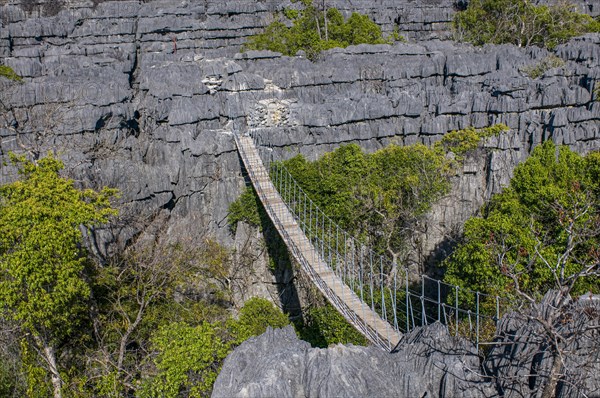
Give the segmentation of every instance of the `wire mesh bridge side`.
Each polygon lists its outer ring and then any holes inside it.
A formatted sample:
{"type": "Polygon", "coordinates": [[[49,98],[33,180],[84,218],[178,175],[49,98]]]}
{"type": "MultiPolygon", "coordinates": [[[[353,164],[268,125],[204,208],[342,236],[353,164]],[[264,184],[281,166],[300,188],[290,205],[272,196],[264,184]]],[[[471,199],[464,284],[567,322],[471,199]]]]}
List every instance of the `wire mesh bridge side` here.
{"type": "Polygon", "coordinates": [[[396,345],[400,338],[400,334],[388,323],[383,320],[370,308],[347,286],[343,282],[311,243],[284,202],[272,183],[269,175],[262,162],[250,137],[235,137],[244,164],[257,193],[267,212],[291,253],[312,281],[339,312],[374,344],[386,350],[390,350],[396,345]]]}
{"type": "Polygon", "coordinates": [[[341,314],[373,343],[387,350],[392,349],[399,340],[402,333],[437,321],[447,325],[451,332],[467,337],[479,345],[482,329],[495,324],[506,305],[500,298],[463,289],[423,275],[409,275],[409,270],[392,262],[385,256],[376,253],[365,244],[345,231],[319,208],[293,178],[281,162],[272,162],[272,152],[266,147],[254,144],[261,138],[245,135],[235,137],[239,152],[253,185],[266,211],[295,259],[313,282],[341,314]]]}

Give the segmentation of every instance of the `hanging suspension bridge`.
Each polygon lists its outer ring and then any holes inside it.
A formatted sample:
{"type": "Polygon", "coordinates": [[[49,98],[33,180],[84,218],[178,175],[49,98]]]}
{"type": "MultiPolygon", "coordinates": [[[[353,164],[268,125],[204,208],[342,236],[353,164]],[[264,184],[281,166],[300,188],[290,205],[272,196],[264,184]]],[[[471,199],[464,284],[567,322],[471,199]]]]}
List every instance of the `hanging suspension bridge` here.
{"type": "Polygon", "coordinates": [[[253,186],[267,214],[285,243],[289,251],[309,278],[335,308],[360,332],[373,344],[385,350],[391,351],[406,333],[418,326],[423,326],[436,321],[444,323],[451,330],[471,338],[479,346],[482,326],[498,320],[501,308],[501,299],[476,292],[472,292],[420,274],[417,283],[409,275],[409,270],[392,263],[387,258],[372,251],[358,239],[349,235],[330,218],[310,199],[281,162],[271,162],[271,152],[254,143],[257,138],[251,132],[243,135],[234,135],[240,156],[253,186]],[[496,308],[483,314],[480,307],[483,302],[496,308]],[[460,305],[466,297],[471,306],[460,305]]]}

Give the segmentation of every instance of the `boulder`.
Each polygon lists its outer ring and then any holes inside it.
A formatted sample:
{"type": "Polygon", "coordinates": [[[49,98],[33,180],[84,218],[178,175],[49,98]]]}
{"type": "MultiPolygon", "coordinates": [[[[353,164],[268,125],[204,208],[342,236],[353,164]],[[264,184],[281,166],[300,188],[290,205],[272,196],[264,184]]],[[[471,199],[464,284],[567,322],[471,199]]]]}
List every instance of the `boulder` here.
{"type": "Polygon", "coordinates": [[[269,329],[263,335],[250,339],[235,349],[226,360],[214,386],[212,397],[315,397],[389,397],[393,396],[410,397],[489,397],[497,394],[494,386],[479,375],[479,359],[474,345],[462,339],[451,336],[443,325],[437,323],[416,330],[404,336],[393,352],[389,353],[372,346],[368,347],[336,345],[326,349],[314,348],[297,338],[291,326],[278,330],[269,329]]]}

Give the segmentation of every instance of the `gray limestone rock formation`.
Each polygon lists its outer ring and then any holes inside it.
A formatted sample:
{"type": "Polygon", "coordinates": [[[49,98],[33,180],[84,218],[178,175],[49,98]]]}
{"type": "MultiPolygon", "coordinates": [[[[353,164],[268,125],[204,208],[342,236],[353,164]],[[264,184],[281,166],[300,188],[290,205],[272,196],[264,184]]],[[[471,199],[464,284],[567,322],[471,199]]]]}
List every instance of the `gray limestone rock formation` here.
{"type": "MultiPolygon", "coordinates": [[[[419,241],[423,242],[422,253],[440,252],[465,219],[510,179],[512,170],[538,144],[548,138],[582,152],[600,148],[600,104],[593,95],[593,87],[600,79],[600,35],[594,34],[575,39],[551,52],[536,48],[523,49],[505,45],[480,48],[438,40],[372,46],[362,45],[327,51],[314,63],[300,56],[286,57],[267,51],[238,52],[242,42],[269,22],[273,11],[292,4],[241,0],[233,2],[127,1],[69,1],[63,10],[30,9],[18,0],[0,2],[0,60],[24,77],[22,84],[0,79],[0,158],[12,150],[40,156],[52,149],[66,161],[68,174],[90,187],[113,186],[122,190],[123,223],[98,232],[98,242],[128,241],[144,230],[159,231],[173,239],[200,240],[208,234],[231,246],[235,241],[226,223],[228,207],[246,185],[231,132],[252,128],[263,146],[273,150],[275,157],[286,158],[300,152],[311,159],[342,144],[354,142],[371,152],[388,144],[434,143],[449,131],[470,126],[481,127],[504,122],[512,131],[484,142],[485,150],[472,157],[454,181],[455,191],[435,207],[419,241]],[[527,67],[538,65],[551,54],[562,58],[564,66],[550,69],[537,78],[527,75],[527,67]]],[[[359,2],[331,2],[345,13],[356,11],[369,13],[390,32],[396,23],[415,38],[448,37],[447,23],[454,12],[451,0],[359,2]]],[[[14,170],[0,165],[0,183],[14,178],[14,170]]],[[[598,13],[593,3],[582,1],[589,13],[598,13]]]]}
{"type": "MultiPolygon", "coordinates": [[[[591,34],[574,39],[551,52],[537,48],[518,48],[506,45],[477,48],[442,40],[451,37],[449,27],[457,2],[450,0],[365,0],[328,2],[346,14],[355,11],[370,14],[387,34],[397,28],[410,42],[376,46],[362,45],[327,51],[314,63],[301,56],[287,57],[268,51],[239,52],[242,43],[273,20],[273,12],[295,5],[290,2],[244,0],[228,1],[89,1],[43,2],[0,0],[0,64],[11,66],[23,79],[22,84],[0,77],[0,159],[10,151],[25,152],[35,158],[53,150],[66,162],[68,174],[87,187],[113,186],[123,191],[120,223],[96,232],[101,251],[104,243],[118,240],[125,244],[143,231],[197,242],[209,236],[239,248],[248,244],[253,258],[265,257],[252,232],[241,228],[235,238],[227,227],[228,206],[246,185],[232,133],[252,128],[262,147],[268,147],[278,159],[301,153],[311,159],[351,141],[371,152],[389,144],[435,143],[451,130],[505,123],[512,130],[489,140],[466,160],[463,171],[455,177],[453,193],[436,205],[424,227],[422,253],[440,255],[464,220],[509,181],[513,169],[541,141],[551,139],[583,153],[600,148],[600,103],[593,89],[600,80],[600,34],[591,34]],[[561,58],[565,65],[544,71],[538,78],[529,75],[526,68],[539,65],[550,55],[561,58]]],[[[280,356],[274,352],[269,372],[247,366],[244,371],[260,380],[244,390],[236,382],[235,364],[229,359],[219,383],[221,394],[255,395],[270,387],[275,395],[325,395],[338,389],[348,395],[374,394],[414,396],[424,394],[454,396],[486,396],[495,386],[476,378],[477,359],[471,347],[448,337],[435,326],[406,339],[396,354],[386,355],[365,347],[336,347],[329,350],[312,349],[292,336],[292,331],[273,331],[237,349],[238,360],[251,364],[251,345],[282,349],[280,356]],[[373,387],[376,375],[361,381],[345,380],[345,373],[362,375],[366,365],[381,366],[381,376],[396,372],[397,378],[384,377],[382,386],[373,387]],[[429,351],[428,344],[452,354],[444,357],[429,351]],[[332,366],[330,376],[315,371],[323,364],[332,366]],[[294,372],[277,367],[277,361],[287,363],[294,372]]],[[[265,265],[250,272],[248,289],[238,292],[266,295],[264,279],[271,276],[265,265]]],[[[596,0],[578,0],[581,10],[597,16],[600,12],[596,0]]],[[[14,179],[16,171],[0,162],[0,184],[14,179]]],[[[294,276],[284,272],[278,282],[287,289],[294,276]]]]}
{"type": "Polygon", "coordinates": [[[535,308],[521,313],[515,312],[503,317],[497,328],[497,345],[492,346],[484,364],[488,372],[494,379],[499,391],[506,398],[526,397],[537,398],[542,397],[554,363],[560,359],[563,363],[556,370],[559,379],[555,398],[578,397],[591,397],[600,395],[600,348],[600,303],[597,297],[585,295],[578,299],[561,306],[556,305],[556,292],[551,290],[535,308]],[[551,344],[556,340],[557,348],[554,355],[551,344]]]}
{"type": "Polygon", "coordinates": [[[474,346],[466,341],[450,336],[442,324],[434,324],[404,337],[392,355],[374,347],[368,347],[335,345],[327,349],[311,348],[308,343],[298,340],[292,326],[279,330],[268,329],[266,333],[243,343],[227,358],[214,386],[212,398],[253,397],[387,397],[490,397],[497,394],[493,384],[483,380],[478,376],[479,360],[474,346]]]}
{"type": "MultiPolygon", "coordinates": [[[[235,349],[227,358],[214,386],[212,397],[380,397],[477,397],[538,398],[542,396],[554,360],[548,339],[551,335],[540,320],[551,320],[551,312],[557,310],[554,301],[556,292],[550,292],[539,305],[527,312],[507,314],[499,323],[495,343],[482,363],[474,345],[464,339],[451,336],[445,326],[439,323],[419,328],[405,335],[392,353],[384,352],[378,348],[336,345],[327,349],[311,348],[308,343],[298,340],[292,327],[279,330],[268,329],[263,335],[250,339],[235,349]]],[[[584,296],[567,304],[551,326],[555,337],[560,336],[560,355],[564,361],[558,372],[559,380],[555,398],[599,396],[600,380],[597,375],[600,368],[600,351],[599,342],[600,309],[598,296],[584,296]]]]}

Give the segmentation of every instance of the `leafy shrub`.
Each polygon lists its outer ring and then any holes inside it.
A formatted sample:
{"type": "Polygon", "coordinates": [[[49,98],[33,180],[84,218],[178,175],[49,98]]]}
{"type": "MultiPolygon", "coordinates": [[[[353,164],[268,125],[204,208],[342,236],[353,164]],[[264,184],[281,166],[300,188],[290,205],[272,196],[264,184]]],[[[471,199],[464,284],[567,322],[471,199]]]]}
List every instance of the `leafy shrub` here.
{"type": "Polygon", "coordinates": [[[238,222],[242,221],[247,223],[252,226],[257,227],[261,227],[261,212],[264,212],[260,200],[253,187],[247,187],[240,196],[240,197],[229,205],[228,222],[230,230],[234,233],[236,232],[238,222]]]}
{"type": "Polygon", "coordinates": [[[155,377],[146,382],[142,389],[138,393],[138,397],[156,397],[173,398],[182,396],[191,397],[201,397],[209,395],[220,368],[220,364],[229,352],[229,346],[220,337],[216,326],[206,322],[196,326],[176,322],[160,327],[152,337],[151,341],[158,354],[154,360],[158,373],[155,377]]]}
{"type": "Polygon", "coordinates": [[[308,310],[305,316],[304,324],[297,326],[298,333],[303,340],[310,342],[312,346],[317,347],[325,348],[332,344],[350,344],[366,346],[368,343],[367,339],[350,324],[346,320],[334,307],[327,303],[321,307],[315,307],[308,310]]]}
{"type": "Polygon", "coordinates": [[[505,124],[497,124],[493,126],[481,129],[476,129],[471,127],[461,130],[453,131],[444,135],[444,136],[440,142],[436,143],[436,147],[442,149],[444,153],[449,151],[455,154],[458,160],[461,160],[465,154],[477,148],[479,145],[482,139],[499,135],[501,132],[510,130],[505,124]]]}
{"type": "Polygon", "coordinates": [[[387,38],[383,37],[380,27],[370,20],[368,16],[353,12],[346,22],[340,11],[334,8],[330,8],[325,11],[320,10],[312,4],[312,0],[303,0],[303,10],[289,9],[284,10],[283,16],[287,19],[287,23],[277,20],[272,23],[261,33],[250,38],[243,50],[269,50],[292,56],[300,50],[304,51],[309,59],[314,60],[321,51],[337,47],[345,47],[362,43],[373,44],[382,44],[391,43],[395,40],[402,40],[396,32],[387,38]]]}
{"type": "Polygon", "coordinates": [[[281,328],[290,324],[288,318],[281,310],[277,308],[269,301],[262,298],[255,297],[248,300],[241,309],[238,319],[229,321],[228,326],[233,337],[234,344],[239,344],[244,341],[253,336],[257,336],[265,332],[268,327],[277,328],[281,328]]]}
{"type": "Polygon", "coordinates": [[[444,154],[420,144],[402,147],[397,145],[391,145],[372,154],[364,153],[358,145],[353,144],[343,146],[311,163],[300,155],[286,161],[285,165],[295,179],[313,201],[330,217],[350,234],[362,238],[381,254],[388,253],[391,257],[400,256],[404,249],[406,240],[410,238],[417,220],[426,213],[434,202],[446,193],[449,188],[448,176],[445,172],[447,163],[444,154]]]}
{"type": "Polygon", "coordinates": [[[577,12],[574,5],[566,1],[560,1],[550,6],[543,5],[537,6],[526,0],[471,0],[466,10],[456,14],[454,21],[454,26],[457,38],[477,45],[510,43],[520,46],[526,46],[535,45],[551,49],[573,37],[589,32],[600,32],[600,23],[588,15],[577,12]]]}
{"type": "Polygon", "coordinates": [[[524,73],[528,76],[534,79],[541,77],[545,73],[552,68],[556,68],[564,66],[565,64],[564,60],[554,55],[550,55],[542,60],[537,64],[528,66],[523,68],[522,71],[524,73]]]}

